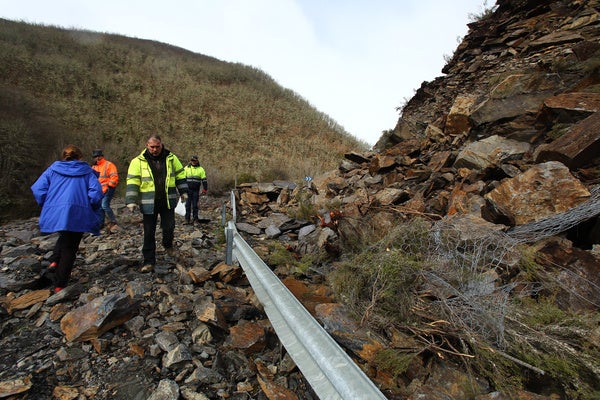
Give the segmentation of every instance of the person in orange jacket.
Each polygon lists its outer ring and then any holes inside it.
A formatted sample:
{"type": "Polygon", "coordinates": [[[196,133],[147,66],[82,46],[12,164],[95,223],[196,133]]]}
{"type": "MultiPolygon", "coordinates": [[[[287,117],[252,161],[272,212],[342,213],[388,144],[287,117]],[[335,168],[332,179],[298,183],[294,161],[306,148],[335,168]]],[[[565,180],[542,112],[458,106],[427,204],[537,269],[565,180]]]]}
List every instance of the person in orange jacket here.
{"type": "Polygon", "coordinates": [[[94,149],[92,155],[94,161],[92,168],[99,174],[98,178],[104,194],[99,212],[100,226],[104,225],[105,218],[108,218],[107,227],[111,228],[117,224],[116,218],[110,204],[115,192],[119,180],[117,168],[115,164],[105,159],[102,149],[94,149]]]}

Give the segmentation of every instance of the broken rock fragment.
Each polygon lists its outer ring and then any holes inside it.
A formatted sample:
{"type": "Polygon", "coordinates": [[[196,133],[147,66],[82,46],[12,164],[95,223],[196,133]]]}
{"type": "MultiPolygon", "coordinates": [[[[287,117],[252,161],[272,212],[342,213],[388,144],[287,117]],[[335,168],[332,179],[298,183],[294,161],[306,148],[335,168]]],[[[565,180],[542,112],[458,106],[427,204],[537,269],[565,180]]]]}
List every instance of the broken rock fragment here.
{"type": "Polygon", "coordinates": [[[62,330],[65,334],[68,341],[84,341],[97,338],[112,328],[124,323],[134,316],[138,308],[139,303],[124,293],[119,294],[114,294],[96,298],[89,303],[66,314],[62,319],[60,325],[62,330]]]}

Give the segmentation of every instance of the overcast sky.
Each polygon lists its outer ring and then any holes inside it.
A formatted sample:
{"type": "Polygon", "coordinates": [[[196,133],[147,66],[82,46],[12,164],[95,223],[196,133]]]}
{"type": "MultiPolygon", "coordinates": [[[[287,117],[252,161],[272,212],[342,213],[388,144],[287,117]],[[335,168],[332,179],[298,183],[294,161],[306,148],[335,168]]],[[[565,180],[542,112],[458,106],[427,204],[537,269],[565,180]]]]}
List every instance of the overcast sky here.
{"type": "Polygon", "coordinates": [[[458,38],[467,34],[469,17],[493,5],[495,1],[475,0],[180,0],[162,1],[146,0],[0,0],[0,18],[124,35],[163,42],[226,61],[237,62],[259,68],[283,86],[296,92],[320,111],[328,115],[352,135],[372,145],[379,139],[382,131],[393,128],[399,117],[397,108],[410,98],[423,81],[430,81],[441,75],[445,56],[451,56],[458,45],[458,38]]]}

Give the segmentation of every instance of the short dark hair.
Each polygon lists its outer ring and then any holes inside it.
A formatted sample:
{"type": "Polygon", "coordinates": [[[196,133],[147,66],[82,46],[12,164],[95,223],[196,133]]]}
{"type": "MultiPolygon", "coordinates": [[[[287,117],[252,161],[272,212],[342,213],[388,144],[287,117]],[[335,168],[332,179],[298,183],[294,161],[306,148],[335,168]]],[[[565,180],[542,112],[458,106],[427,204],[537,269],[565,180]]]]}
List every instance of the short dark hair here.
{"type": "Polygon", "coordinates": [[[151,140],[152,139],[154,139],[160,141],[162,144],[162,140],[160,136],[161,135],[156,134],[152,134],[147,138],[147,142],[151,140]]]}

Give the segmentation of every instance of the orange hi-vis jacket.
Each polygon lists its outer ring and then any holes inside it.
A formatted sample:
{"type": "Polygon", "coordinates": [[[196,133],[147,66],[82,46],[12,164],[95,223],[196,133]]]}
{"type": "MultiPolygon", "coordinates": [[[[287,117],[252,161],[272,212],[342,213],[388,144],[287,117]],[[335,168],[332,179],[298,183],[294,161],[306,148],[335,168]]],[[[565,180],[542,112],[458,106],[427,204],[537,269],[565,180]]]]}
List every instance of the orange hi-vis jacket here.
{"type": "Polygon", "coordinates": [[[117,186],[118,182],[118,173],[116,165],[102,157],[101,159],[98,159],[96,164],[92,165],[92,168],[99,173],[99,181],[102,187],[103,193],[106,193],[109,187],[113,188],[117,186]]]}

